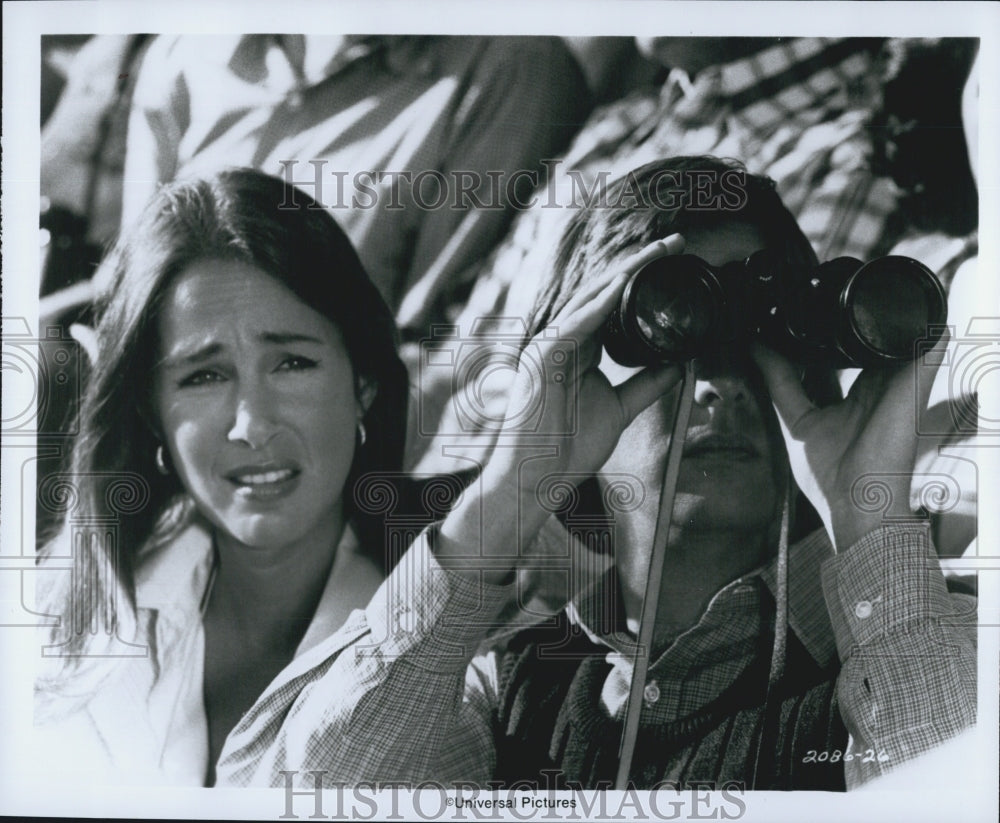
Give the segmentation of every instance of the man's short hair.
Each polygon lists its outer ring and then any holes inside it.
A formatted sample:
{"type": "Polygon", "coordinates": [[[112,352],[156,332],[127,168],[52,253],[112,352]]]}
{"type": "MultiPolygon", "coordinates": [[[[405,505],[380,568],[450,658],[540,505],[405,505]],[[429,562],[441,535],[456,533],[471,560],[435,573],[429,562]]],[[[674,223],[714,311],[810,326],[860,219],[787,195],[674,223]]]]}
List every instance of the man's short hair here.
{"type": "Polygon", "coordinates": [[[611,182],[599,202],[580,209],[569,221],[557,246],[551,278],[537,297],[528,326],[533,334],[544,328],[581,286],[604,273],[628,250],[635,250],[674,233],[710,231],[722,225],[734,222],[749,224],[761,233],[767,248],[780,253],[788,262],[814,264],[817,260],[814,250],[775,190],[775,183],[768,177],[750,174],[742,163],[709,156],[679,156],[650,162],[611,182]]]}

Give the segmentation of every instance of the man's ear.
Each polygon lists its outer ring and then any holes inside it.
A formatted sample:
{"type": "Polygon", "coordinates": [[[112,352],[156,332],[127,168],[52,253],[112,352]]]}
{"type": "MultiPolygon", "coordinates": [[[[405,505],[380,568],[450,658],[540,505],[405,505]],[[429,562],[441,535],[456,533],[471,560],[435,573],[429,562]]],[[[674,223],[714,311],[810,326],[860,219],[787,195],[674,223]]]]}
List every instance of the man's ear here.
{"type": "Polygon", "coordinates": [[[356,394],[359,408],[359,418],[364,416],[368,411],[373,403],[378,391],[378,386],[376,380],[369,378],[361,377],[358,381],[358,385],[356,394]]]}

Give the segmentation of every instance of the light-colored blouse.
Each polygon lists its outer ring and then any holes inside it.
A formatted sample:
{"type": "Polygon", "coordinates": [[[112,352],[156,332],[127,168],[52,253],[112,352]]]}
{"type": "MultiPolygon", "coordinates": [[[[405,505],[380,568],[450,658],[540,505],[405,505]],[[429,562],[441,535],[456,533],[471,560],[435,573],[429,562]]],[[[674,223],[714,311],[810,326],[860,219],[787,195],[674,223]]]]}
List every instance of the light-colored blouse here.
{"type": "MultiPolygon", "coordinates": [[[[36,759],[65,782],[128,785],[204,785],[209,765],[208,725],[203,696],[205,635],[202,618],[215,564],[211,536],[201,525],[190,525],[173,540],[141,554],[136,574],[137,628],[133,647],[121,645],[132,656],[107,659],[111,670],[92,696],[82,701],[69,696],[47,700],[45,719],[40,721],[37,710],[34,740],[36,759]]],[[[352,610],[365,607],[380,584],[384,574],[361,550],[355,532],[348,526],[341,541],[317,609],[290,665],[341,627],[352,610]]]]}

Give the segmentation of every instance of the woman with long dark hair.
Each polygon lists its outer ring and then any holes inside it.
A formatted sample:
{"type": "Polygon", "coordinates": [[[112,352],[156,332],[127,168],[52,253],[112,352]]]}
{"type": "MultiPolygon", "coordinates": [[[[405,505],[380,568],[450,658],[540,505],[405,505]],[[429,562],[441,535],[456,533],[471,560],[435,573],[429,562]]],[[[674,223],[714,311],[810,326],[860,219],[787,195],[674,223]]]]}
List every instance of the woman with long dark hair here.
{"type": "Polygon", "coordinates": [[[39,494],[63,509],[62,528],[41,549],[42,609],[55,619],[36,689],[40,740],[52,732],[52,756],[78,777],[212,785],[216,760],[229,731],[279,671],[341,626],[352,609],[365,605],[386,574],[381,525],[356,507],[352,491],[357,478],[372,472],[397,473],[401,467],[408,391],[406,371],[397,355],[395,321],[336,221],[307,195],[257,171],[232,170],[162,188],[108,260],[112,280],[99,314],[97,353],[83,402],[70,475],[53,479],[39,494]]]}

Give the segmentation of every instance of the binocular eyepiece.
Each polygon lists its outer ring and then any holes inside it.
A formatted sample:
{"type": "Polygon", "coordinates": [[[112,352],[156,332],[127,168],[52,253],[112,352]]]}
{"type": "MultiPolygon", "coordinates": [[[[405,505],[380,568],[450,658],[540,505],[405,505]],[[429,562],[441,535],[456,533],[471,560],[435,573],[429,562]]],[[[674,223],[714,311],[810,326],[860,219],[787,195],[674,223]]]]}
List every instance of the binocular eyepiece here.
{"type": "Polygon", "coordinates": [[[833,368],[884,366],[914,360],[917,340],[937,342],[947,315],[946,295],[936,276],[920,262],[904,256],[885,256],[865,264],[851,257],[840,257],[814,267],[789,263],[764,249],[741,261],[715,267],[694,255],[665,256],[648,263],[631,278],[604,329],[604,344],[610,356],[622,365],[640,366],[689,360],[723,345],[754,337],[798,363],[833,368]]]}

